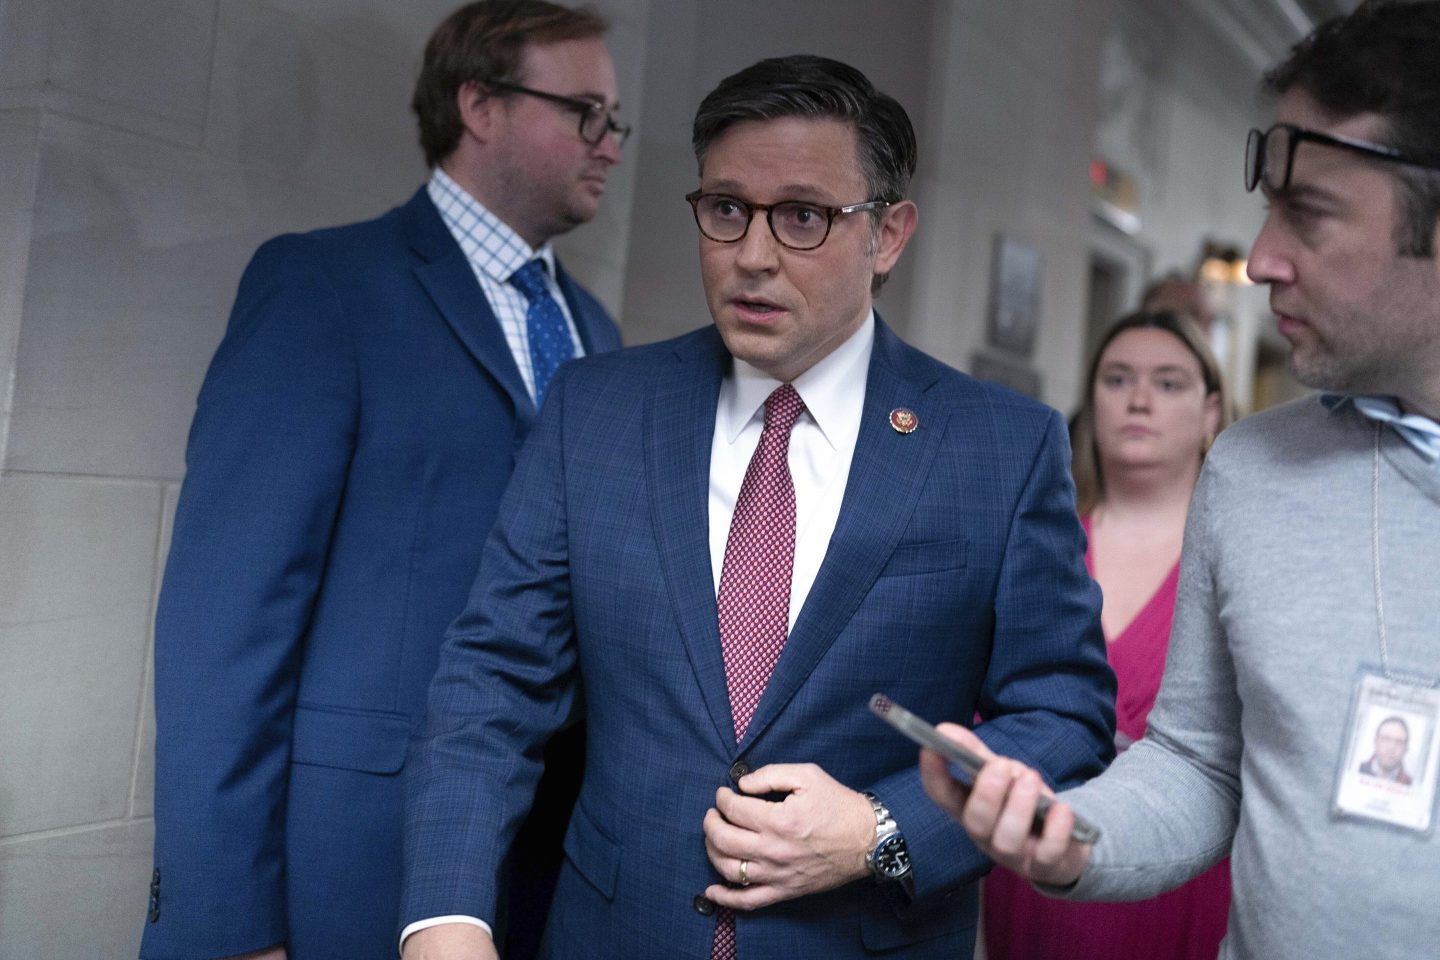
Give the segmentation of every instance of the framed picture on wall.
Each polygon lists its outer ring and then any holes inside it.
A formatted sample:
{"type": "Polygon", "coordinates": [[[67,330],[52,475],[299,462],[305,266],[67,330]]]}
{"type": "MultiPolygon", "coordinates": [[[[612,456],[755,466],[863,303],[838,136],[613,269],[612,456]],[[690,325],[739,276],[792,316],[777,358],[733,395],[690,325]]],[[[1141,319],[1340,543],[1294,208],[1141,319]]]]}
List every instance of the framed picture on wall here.
{"type": "Polygon", "coordinates": [[[997,232],[993,248],[987,335],[987,345],[1024,357],[1029,357],[1033,351],[1040,319],[1040,294],[1042,259],[1039,250],[1032,245],[997,232]]]}

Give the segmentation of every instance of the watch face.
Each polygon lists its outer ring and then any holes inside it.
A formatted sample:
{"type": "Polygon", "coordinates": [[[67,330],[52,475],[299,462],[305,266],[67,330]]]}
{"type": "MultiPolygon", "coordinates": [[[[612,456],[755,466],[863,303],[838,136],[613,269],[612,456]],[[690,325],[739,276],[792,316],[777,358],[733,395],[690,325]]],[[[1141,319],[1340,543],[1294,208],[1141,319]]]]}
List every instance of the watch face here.
{"type": "Polygon", "coordinates": [[[874,869],[877,875],[889,879],[901,877],[911,869],[904,838],[899,834],[893,834],[880,841],[873,854],[874,869]]]}

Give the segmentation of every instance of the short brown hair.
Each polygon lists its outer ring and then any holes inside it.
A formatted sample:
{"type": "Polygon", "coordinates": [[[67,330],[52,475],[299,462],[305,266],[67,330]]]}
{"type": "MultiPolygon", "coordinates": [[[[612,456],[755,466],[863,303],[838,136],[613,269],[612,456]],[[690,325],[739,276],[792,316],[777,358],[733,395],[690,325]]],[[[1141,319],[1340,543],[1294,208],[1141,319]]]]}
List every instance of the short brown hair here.
{"type": "Polygon", "coordinates": [[[1141,312],[1120,317],[1107,331],[1091,359],[1080,408],[1071,423],[1072,471],[1076,486],[1077,512],[1083,516],[1092,512],[1105,498],[1104,481],[1096,442],[1094,396],[1100,361],[1107,347],[1122,333],[1135,329],[1157,329],[1169,333],[1182,343],[1198,362],[1207,396],[1218,395],[1220,410],[1217,432],[1224,429],[1232,420],[1231,407],[1219,365],[1205,338],[1194,321],[1186,316],[1170,312],[1141,312]]]}
{"type": "Polygon", "coordinates": [[[434,167],[448,157],[458,144],[463,127],[457,101],[458,89],[466,83],[488,80],[516,81],[524,46],[601,36],[608,30],[608,21],[589,8],[571,8],[540,0],[478,0],[457,9],[442,22],[429,39],[411,103],[418,120],[420,142],[428,165],[434,167]]]}
{"type": "MultiPolygon", "coordinates": [[[[1263,88],[1282,96],[1293,88],[1304,91],[1326,112],[1342,119],[1369,111],[1381,115],[1385,124],[1384,144],[1428,165],[1440,163],[1440,127],[1435,120],[1440,101],[1440,3],[1402,3],[1389,0],[1366,0],[1354,12],[1325,22],[1293,47],[1287,59],[1264,75],[1263,88]]],[[[1422,258],[1435,257],[1434,236],[1440,216],[1440,172],[1396,164],[1390,171],[1398,186],[1399,217],[1397,243],[1400,255],[1422,258]]]]}

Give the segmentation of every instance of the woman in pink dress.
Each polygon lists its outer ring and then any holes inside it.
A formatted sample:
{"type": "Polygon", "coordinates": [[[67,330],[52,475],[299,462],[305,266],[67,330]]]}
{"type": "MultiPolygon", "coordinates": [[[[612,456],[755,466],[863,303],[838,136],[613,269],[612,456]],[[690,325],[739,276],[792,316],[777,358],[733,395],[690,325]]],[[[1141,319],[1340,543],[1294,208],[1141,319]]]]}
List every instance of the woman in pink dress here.
{"type": "MultiPolygon", "coordinates": [[[[1107,333],[1090,368],[1087,389],[1072,430],[1077,505],[1090,541],[1086,563],[1103,592],[1102,622],[1110,662],[1117,675],[1117,748],[1121,751],[1143,736],[1163,671],[1174,605],[1185,517],[1205,452],[1226,421],[1229,408],[1216,361],[1194,323],[1173,313],[1139,313],[1122,318],[1107,333]]],[[[1228,860],[1178,889],[1149,901],[1126,903],[1081,903],[1048,899],[1010,872],[997,867],[984,884],[986,960],[1214,960],[1225,930],[1229,901],[1228,860]]]]}

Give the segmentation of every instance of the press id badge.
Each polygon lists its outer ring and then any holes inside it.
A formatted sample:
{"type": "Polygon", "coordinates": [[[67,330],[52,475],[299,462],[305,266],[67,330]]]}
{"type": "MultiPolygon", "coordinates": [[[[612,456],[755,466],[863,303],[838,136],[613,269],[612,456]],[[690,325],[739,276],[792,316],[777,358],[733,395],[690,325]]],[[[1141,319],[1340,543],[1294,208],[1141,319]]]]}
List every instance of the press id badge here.
{"type": "Polygon", "coordinates": [[[1377,822],[1427,835],[1432,829],[1440,767],[1440,688],[1409,683],[1364,670],[1357,680],[1337,774],[1332,810],[1336,816],[1377,822]]]}

